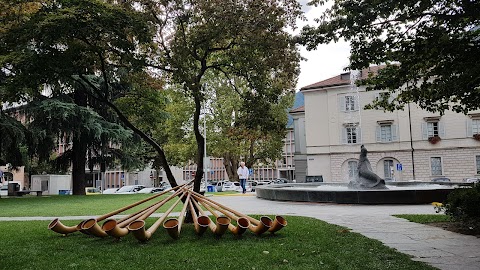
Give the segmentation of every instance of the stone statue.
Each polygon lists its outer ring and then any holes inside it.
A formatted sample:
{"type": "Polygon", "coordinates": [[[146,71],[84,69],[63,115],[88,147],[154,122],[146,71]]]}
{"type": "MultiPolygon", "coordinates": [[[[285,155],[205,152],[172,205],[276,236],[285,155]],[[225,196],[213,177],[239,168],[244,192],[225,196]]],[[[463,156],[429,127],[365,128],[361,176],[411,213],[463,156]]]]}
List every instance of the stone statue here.
{"type": "Polygon", "coordinates": [[[371,165],[367,157],[367,149],[362,144],[361,151],[359,159],[358,168],[358,174],[356,178],[349,183],[348,187],[351,189],[387,189],[385,185],[385,181],[373,172],[371,165]]]}

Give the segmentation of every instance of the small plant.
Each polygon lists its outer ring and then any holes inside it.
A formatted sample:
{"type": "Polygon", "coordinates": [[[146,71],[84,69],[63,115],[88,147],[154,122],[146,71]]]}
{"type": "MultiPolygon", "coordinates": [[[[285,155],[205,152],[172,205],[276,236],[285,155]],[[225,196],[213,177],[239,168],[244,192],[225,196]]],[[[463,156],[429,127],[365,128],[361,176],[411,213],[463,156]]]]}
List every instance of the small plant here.
{"type": "Polygon", "coordinates": [[[480,133],[475,134],[473,135],[473,139],[478,140],[476,141],[480,141],[480,133]]]}
{"type": "Polygon", "coordinates": [[[441,208],[448,215],[454,220],[462,223],[462,225],[472,230],[480,230],[480,207],[478,207],[480,204],[480,184],[478,183],[471,188],[460,188],[456,189],[451,193],[449,195],[441,208]]]}
{"type": "Polygon", "coordinates": [[[431,144],[435,144],[439,142],[440,140],[441,142],[441,138],[438,136],[431,136],[433,137],[429,137],[428,140],[431,144]]]}

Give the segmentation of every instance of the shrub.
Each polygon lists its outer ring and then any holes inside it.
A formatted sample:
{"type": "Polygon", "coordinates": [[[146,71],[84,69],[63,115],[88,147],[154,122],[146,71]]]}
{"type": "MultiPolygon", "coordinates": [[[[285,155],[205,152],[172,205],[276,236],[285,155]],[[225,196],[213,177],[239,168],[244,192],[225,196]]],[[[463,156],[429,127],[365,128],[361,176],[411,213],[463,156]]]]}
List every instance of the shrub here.
{"type": "Polygon", "coordinates": [[[480,229],[480,183],[476,183],[472,188],[461,188],[457,189],[450,193],[447,199],[444,203],[443,206],[446,214],[450,216],[454,221],[458,221],[472,229],[480,229]]]}

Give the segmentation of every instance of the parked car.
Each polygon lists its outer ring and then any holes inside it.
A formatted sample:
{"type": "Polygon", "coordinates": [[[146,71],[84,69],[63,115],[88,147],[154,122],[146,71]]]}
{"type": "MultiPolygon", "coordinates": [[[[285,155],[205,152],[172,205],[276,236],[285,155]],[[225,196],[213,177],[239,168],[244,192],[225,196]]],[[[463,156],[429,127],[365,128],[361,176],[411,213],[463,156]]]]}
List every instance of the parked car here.
{"type": "Polygon", "coordinates": [[[161,182],[160,185],[160,187],[164,189],[165,190],[170,189],[172,188],[169,182],[161,182]]]}
{"type": "Polygon", "coordinates": [[[124,186],[122,187],[113,194],[134,194],[141,190],[142,189],[146,187],[142,185],[127,185],[129,186],[124,186]]]}
{"type": "Polygon", "coordinates": [[[275,182],[271,180],[263,180],[261,181],[257,181],[257,185],[267,185],[272,184],[275,182]]]}
{"type": "Polygon", "coordinates": [[[115,194],[116,192],[119,188],[108,188],[110,189],[106,189],[101,193],[104,194],[115,194]]]}
{"type": "Polygon", "coordinates": [[[148,188],[144,188],[138,191],[137,193],[147,194],[152,193],[159,193],[163,191],[164,189],[160,187],[146,187],[148,188]]]}
{"type": "Polygon", "coordinates": [[[434,182],[451,182],[451,180],[449,178],[445,177],[438,177],[440,178],[435,178],[430,181],[434,182]]]}
{"type": "Polygon", "coordinates": [[[93,187],[86,187],[85,190],[86,195],[99,195],[103,193],[97,188],[93,187]]]}
{"type": "Polygon", "coordinates": [[[7,196],[8,192],[8,186],[6,185],[4,185],[0,187],[0,196],[7,196]]]}
{"type": "Polygon", "coordinates": [[[255,192],[255,187],[257,186],[257,182],[255,181],[247,181],[246,186],[247,191],[255,192]]]}
{"type": "Polygon", "coordinates": [[[464,182],[471,183],[480,183],[480,179],[478,178],[468,178],[464,180],[466,181],[464,182]]]}
{"type": "Polygon", "coordinates": [[[275,184],[282,184],[289,183],[289,181],[287,179],[283,178],[278,178],[273,181],[275,184]]]}
{"type": "Polygon", "coordinates": [[[230,191],[237,191],[241,190],[241,188],[238,182],[223,181],[219,181],[215,187],[217,192],[230,191]]]}

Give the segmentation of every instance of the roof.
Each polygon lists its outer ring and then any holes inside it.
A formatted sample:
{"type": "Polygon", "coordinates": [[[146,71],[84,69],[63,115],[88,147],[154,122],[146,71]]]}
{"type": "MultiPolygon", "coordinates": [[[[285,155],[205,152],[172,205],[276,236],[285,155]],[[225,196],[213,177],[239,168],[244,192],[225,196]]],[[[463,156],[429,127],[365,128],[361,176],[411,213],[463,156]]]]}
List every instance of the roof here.
{"type": "Polygon", "coordinates": [[[304,106],[300,106],[300,107],[290,110],[289,113],[293,113],[304,112],[305,110],[304,106]]]}
{"type": "MultiPolygon", "coordinates": [[[[324,88],[344,85],[348,85],[351,83],[350,78],[350,72],[346,72],[331,78],[309,85],[306,86],[301,88],[300,91],[315,89],[320,89],[324,88]]],[[[359,79],[366,79],[370,73],[375,74],[379,72],[377,71],[385,67],[384,65],[380,66],[374,66],[363,69],[361,71],[360,75],[361,75],[359,79]]]]}
{"type": "MultiPolygon", "coordinates": [[[[290,108],[289,112],[292,112],[292,110],[295,110],[301,107],[302,109],[304,106],[304,97],[303,93],[299,92],[298,91],[295,95],[295,99],[293,107],[290,108]]],[[[287,128],[293,128],[293,118],[292,118],[289,113],[288,116],[287,128]]]]}

